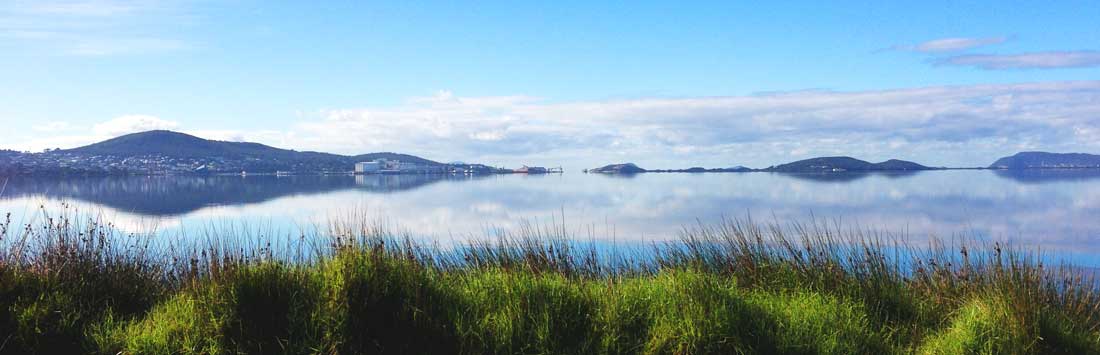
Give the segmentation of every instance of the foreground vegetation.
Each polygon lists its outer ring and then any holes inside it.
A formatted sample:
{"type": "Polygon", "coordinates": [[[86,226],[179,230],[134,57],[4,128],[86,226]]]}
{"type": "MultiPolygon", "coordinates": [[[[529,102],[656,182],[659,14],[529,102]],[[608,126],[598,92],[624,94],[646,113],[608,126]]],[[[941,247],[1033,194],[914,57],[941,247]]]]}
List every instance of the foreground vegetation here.
{"type": "Polygon", "coordinates": [[[43,217],[42,221],[23,226],[0,223],[0,354],[54,353],[153,354],[334,354],[385,353],[608,354],[631,353],[676,354],[709,353],[778,354],[1100,354],[1100,301],[1094,281],[1072,268],[1048,266],[1035,254],[997,244],[935,243],[910,248],[898,238],[820,225],[764,225],[738,220],[686,230],[680,241],[657,244],[635,253],[619,253],[572,241],[563,229],[524,228],[500,239],[445,249],[412,242],[376,226],[340,221],[313,235],[283,241],[288,245],[240,244],[241,234],[208,232],[195,244],[155,245],[148,236],[125,235],[101,221],[43,217]]]}

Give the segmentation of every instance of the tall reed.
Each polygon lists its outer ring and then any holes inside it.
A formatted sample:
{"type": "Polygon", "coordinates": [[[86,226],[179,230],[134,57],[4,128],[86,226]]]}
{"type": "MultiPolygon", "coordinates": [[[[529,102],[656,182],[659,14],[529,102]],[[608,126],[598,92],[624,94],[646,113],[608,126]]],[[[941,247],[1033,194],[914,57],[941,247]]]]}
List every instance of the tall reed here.
{"type": "Polygon", "coordinates": [[[247,227],[214,226],[194,234],[126,234],[100,216],[52,215],[43,210],[36,220],[14,226],[8,214],[0,226],[0,353],[286,353],[290,354],[423,353],[1100,353],[1100,296],[1093,274],[1071,265],[1053,263],[1039,250],[967,238],[914,240],[908,236],[852,228],[833,222],[765,223],[739,218],[684,228],[679,239],[619,248],[576,239],[565,225],[525,225],[497,236],[446,246],[417,239],[389,225],[352,215],[290,235],[247,227]]]}

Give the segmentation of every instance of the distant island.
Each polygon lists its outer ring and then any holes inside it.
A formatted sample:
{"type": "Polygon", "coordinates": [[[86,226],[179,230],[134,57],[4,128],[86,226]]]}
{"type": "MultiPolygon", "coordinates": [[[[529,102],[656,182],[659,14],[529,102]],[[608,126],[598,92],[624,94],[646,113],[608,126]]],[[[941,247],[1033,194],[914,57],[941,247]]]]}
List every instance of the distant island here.
{"type": "Polygon", "coordinates": [[[1087,154],[1083,153],[1060,153],[1038,152],[1021,152],[1011,156],[1000,158],[988,167],[992,169],[1053,169],[1076,168],[1100,168],[1100,155],[1087,154]]]}
{"type": "Polygon", "coordinates": [[[607,165],[602,167],[584,170],[588,173],[615,174],[657,173],[693,173],[716,172],[749,172],[755,170],[742,166],[738,166],[727,168],[711,168],[695,167],[684,169],[647,169],[641,168],[632,163],[622,163],[607,165]]]}
{"type": "Polygon", "coordinates": [[[821,157],[806,159],[767,168],[760,171],[777,172],[798,173],[840,172],[901,171],[909,171],[932,170],[936,169],[916,163],[908,161],[893,159],[878,163],[873,163],[866,161],[845,156],[837,156],[835,157],[821,157]]]}
{"type": "Polygon", "coordinates": [[[917,163],[896,159],[892,159],[878,163],[873,163],[849,157],[841,156],[839,157],[822,157],[807,159],[761,169],[754,169],[742,166],[737,166],[729,168],[710,168],[696,167],[684,169],[664,169],[650,170],[642,168],[632,163],[613,164],[597,168],[585,170],[590,173],[615,174],[656,173],[666,172],[687,173],[726,172],[766,172],[799,173],[846,172],[901,171],[914,171],[944,169],[925,166],[917,163]]]}
{"type": "Polygon", "coordinates": [[[617,174],[629,174],[644,173],[648,170],[639,167],[633,163],[622,163],[620,164],[613,164],[604,166],[599,168],[589,169],[584,172],[590,173],[617,174]]]}
{"type": "Polygon", "coordinates": [[[684,169],[644,169],[633,163],[621,163],[585,170],[589,173],[614,174],[658,173],[663,172],[690,173],[721,172],[758,172],[803,173],[864,172],[910,172],[930,170],[965,169],[988,169],[1007,170],[1030,169],[1100,169],[1100,155],[1076,153],[1021,152],[1012,156],[1001,158],[986,168],[962,168],[932,167],[905,160],[891,159],[878,163],[874,163],[846,156],[816,157],[759,169],[738,166],[730,168],[710,168],[696,167],[684,169]]]}
{"type": "Polygon", "coordinates": [[[524,167],[516,169],[497,168],[481,164],[446,164],[411,155],[389,152],[382,152],[348,156],[328,153],[282,149],[257,143],[208,140],[179,132],[156,130],[125,135],[79,148],[49,150],[39,153],[34,153],[0,150],[0,176],[27,175],[61,176],[104,175],[239,174],[345,174],[354,172],[358,163],[371,162],[385,167],[374,172],[383,173],[493,174],[500,173],[537,173],[556,172],[556,170],[538,167],[524,167]]]}

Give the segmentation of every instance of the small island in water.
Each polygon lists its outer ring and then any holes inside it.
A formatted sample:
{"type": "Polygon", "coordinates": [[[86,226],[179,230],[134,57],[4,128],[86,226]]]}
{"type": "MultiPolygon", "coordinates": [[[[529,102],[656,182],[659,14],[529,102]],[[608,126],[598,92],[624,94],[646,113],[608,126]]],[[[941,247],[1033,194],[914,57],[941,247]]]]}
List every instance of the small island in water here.
{"type": "Polygon", "coordinates": [[[768,167],[761,169],[756,169],[740,166],[729,168],[710,168],[696,167],[685,169],[644,169],[633,163],[618,163],[585,170],[588,173],[616,174],[660,173],[750,172],[807,173],[881,172],[908,172],[934,170],[967,169],[1000,169],[1004,170],[1037,169],[1091,169],[1100,168],[1100,155],[1076,153],[1021,152],[1012,156],[1001,158],[986,168],[968,168],[932,167],[910,161],[895,159],[874,163],[846,156],[816,157],[768,167]]]}
{"type": "Polygon", "coordinates": [[[1100,168],[1100,155],[1087,154],[1083,153],[1059,153],[1037,152],[1021,152],[1012,156],[1001,158],[991,164],[989,168],[994,169],[1051,169],[1084,168],[1100,168]]]}

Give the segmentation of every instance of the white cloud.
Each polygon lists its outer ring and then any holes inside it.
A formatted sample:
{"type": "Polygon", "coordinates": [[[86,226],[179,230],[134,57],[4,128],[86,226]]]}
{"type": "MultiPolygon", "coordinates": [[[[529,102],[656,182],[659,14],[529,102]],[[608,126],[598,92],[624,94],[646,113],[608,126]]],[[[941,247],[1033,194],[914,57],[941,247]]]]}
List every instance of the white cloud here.
{"type": "Polygon", "coordinates": [[[929,53],[932,52],[943,52],[958,51],[997,44],[1004,43],[1010,39],[1004,36],[997,36],[999,37],[969,38],[962,37],[956,38],[945,38],[932,40],[913,45],[907,45],[895,46],[894,49],[901,50],[923,52],[929,53]]]}
{"type": "Polygon", "coordinates": [[[719,167],[738,165],[761,167],[813,156],[849,155],[868,160],[908,159],[932,165],[986,166],[995,158],[1022,150],[1100,152],[1100,80],[995,85],[955,86],[853,92],[805,91],[744,96],[678,98],[649,98],[555,103],[528,97],[463,97],[452,93],[408,100],[399,106],[328,110],[305,116],[292,127],[274,127],[261,131],[206,130],[151,116],[125,115],[97,125],[85,136],[54,135],[11,148],[73,147],[127,133],[153,129],[175,129],[209,139],[258,142],[282,148],[352,154],[387,151],[415,154],[440,161],[462,161],[514,166],[521,164],[564,166],[572,170],[608,163],[631,161],[650,168],[719,167]]]}
{"type": "Polygon", "coordinates": [[[501,131],[485,131],[483,132],[477,132],[470,135],[470,138],[477,140],[486,141],[497,141],[502,140],[505,136],[505,132],[501,131]]]}
{"type": "Polygon", "coordinates": [[[998,55],[994,54],[966,55],[943,58],[934,61],[935,65],[967,66],[990,70],[1017,69],[1043,69],[1066,68],[1100,67],[1100,51],[1057,51],[1055,52],[1034,52],[1030,53],[998,55]]]}
{"type": "Polygon", "coordinates": [[[47,122],[32,126],[31,130],[35,132],[33,136],[14,139],[21,142],[17,145],[3,147],[11,149],[31,151],[40,151],[44,149],[67,148],[73,148],[120,136],[126,134],[150,130],[173,130],[180,127],[178,122],[162,119],[154,116],[144,115],[123,115],[91,126],[77,125],[62,121],[47,122]]]}
{"type": "Polygon", "coordinates": [[[95,135],[103,137],[114,137],[126,134],[152,130],[172,130],[178,128],[180,123],[173,121],[165,120],[154,116],[144,115],[125,115],[94,125],[92,131],[95,135]]]}
{"type": "Polygon", "coordinates": [[[939,165],[986,165],[989,160],[1018,149],[1100,150],[1100,142],[1081,139],[1092,135],[1086,127],[1100,127],[1100,81],[919,88],[899,90],[852,92],[811,91],[730,97],[664,98],[556,103],[525,97],[491,97],[469,98],[450,94],[411,100],[399,107],[330,110],[289,130],[297,135],[292,145],[317,150],[356,153],[375,151],[398,151],[420,154],[433,159],[538,164],[597,164],[629,159],[653,167],[681,167],[695,165],[725,166],[735,164],[766,166],[791,159],[819,155],[848,154],[867,159],[906,158],[939,165]]]}

